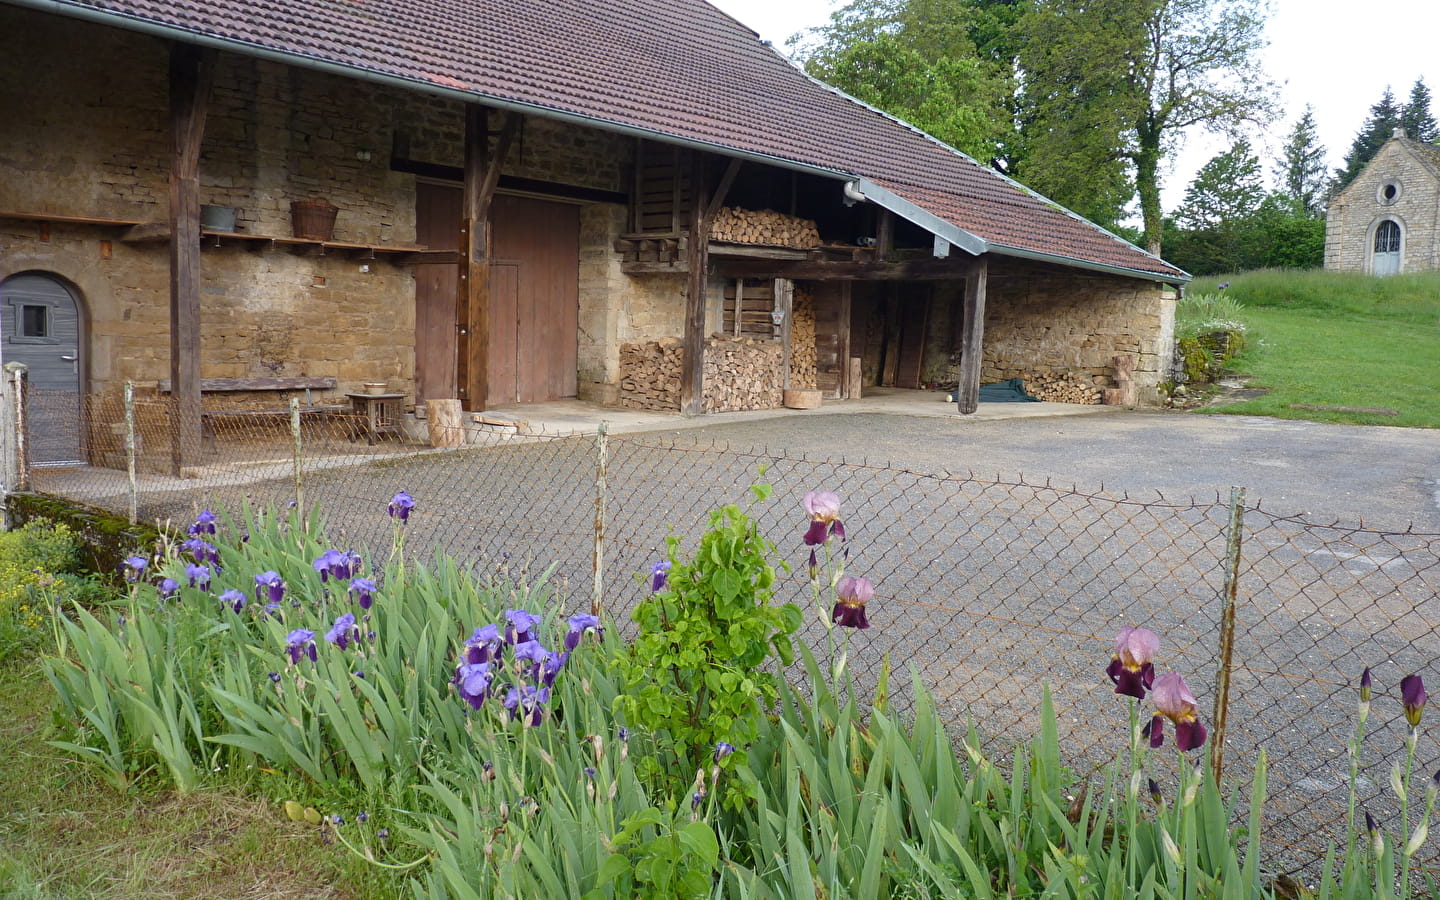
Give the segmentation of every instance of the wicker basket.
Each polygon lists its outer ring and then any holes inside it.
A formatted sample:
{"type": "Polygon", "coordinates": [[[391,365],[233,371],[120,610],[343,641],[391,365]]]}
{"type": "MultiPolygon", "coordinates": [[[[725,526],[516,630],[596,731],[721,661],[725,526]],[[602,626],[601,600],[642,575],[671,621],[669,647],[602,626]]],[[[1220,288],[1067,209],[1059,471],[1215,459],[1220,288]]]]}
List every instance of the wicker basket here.
{"type": "Polygon", "coordinates": [[[291,202],[292,231],[295,238],[325,241],[331,240],[338,208],[326,200],[301,200],[291,202]]]}

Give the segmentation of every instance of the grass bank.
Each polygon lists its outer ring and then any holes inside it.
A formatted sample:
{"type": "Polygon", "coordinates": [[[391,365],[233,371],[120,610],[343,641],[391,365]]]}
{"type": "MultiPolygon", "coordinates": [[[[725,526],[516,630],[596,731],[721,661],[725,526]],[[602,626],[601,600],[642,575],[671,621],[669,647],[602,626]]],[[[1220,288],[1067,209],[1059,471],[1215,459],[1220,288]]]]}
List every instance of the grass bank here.
{"type": "Polygon", "coordinates": [[[1251,386],[1269,389],[1264,397],[1211,409],[1215,413],[1271,416],[1340,423],[1440,428],[1440,272],[1378,278],[1348,273],[1266,270],[1213,279],[1197,279],[1188,292],[1213,292],[1222,281],[1230,282],[1226,291],[1244,306],[1251,330],[1247,350],[1232,366],[1251,377],[1251,386]],[[1395,410],[1394,414],[1364,411],[1375,409],[1395,410]]]}

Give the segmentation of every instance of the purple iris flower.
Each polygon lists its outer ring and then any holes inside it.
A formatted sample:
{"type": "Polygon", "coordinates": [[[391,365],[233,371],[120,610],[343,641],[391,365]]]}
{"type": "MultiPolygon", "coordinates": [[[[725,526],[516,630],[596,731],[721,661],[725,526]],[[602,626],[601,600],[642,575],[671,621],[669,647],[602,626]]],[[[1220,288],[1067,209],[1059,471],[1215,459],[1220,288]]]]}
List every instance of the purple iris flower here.
{"type": "Polygon", "coordinates": [[[302,653],[307,654],[313,663],[317,658],[314,631],[307,629],[297,629],[290,632],[286,638],[286,649],[292,665],[298,663],[302,653]]]}
{"type": "Polygon", "coordinates": [[[474,709],[480,709],[484,702],[488,698],[494,677],[488,662],[469,664],[463,664],[457,667],[454,683],[460,696],[474,709]]]}
{"type": "Polygon", "coordinates": [[[249,601],[244,593],[235,589],[231,589],[222,593],[219,598],[220,602],[228,604],[233,608],[236,613],[240,613],[249,601]]]}
{"type": "Polygon", "coordinates": [[[125,580],[132,583],[138,581],[148,565],[148,560],[137,555],[126,558],[123,562],[125,571],[124,576],[125,580]]]}
{"type": "Polygon", "coordinates": [[[388,513],[390,517],[396,519],[402,523],[408,521],[409,515],[415,504],[413,498],[407,492],[402,490],[393,497],[388,506],[388,513]]]}
{"type": "Polygon", "coordinates": [[[713,755],[713,761],[717,763],[726,757],[735,752],[736,747],[728,742],[721,741],[717,743],[713,755]]]}
{"type": "Polygon", "coordinates": [[[171,578],[167,577],[160,581],[157,586],[157,590],[161,601],[168,601],[174,599],[178,594],[180,587],[180,583],[171,578]]]}
{"type": "Polygon", "coordinates": [[[836,585],[836,603],[832,612],[832,620],[836,625],[861,629],[870,628],[864,607],[874,595],[874,589],[867,578],[847,575],[839,579],[836,585]]]}
{"type": "Polygon", "coordinates": [[[531,685],[521,687],[512,686],[507,693],[504,705],[509,712],[512,721],[521,720],[528,726],[537,726],[543,721],[544,705],[550,698],[550,689],[545,687],[537,688],[531,685]]]}
{"type": "Polygon", "coordinates": [[[845,532],[843,523],[840,519],[840,499],[836,493],[827,491],[807,493],[802,504],[811,518],[811,523],[804,537],[804,544],[811,546],[816,546],[826,543],[832,535],[844,540],[845,532]]]}
{"type": "Polygon", "coordinates": [[[1180,750],[1185,751],[1199,748],[1206,741],[1207,731],[1199,720],[1196,699],[1179,673],[1167,673],[1155,678],[1151,694],[1158,710],[1148,727],[1151,748],[1161,747],[1164,741],[1163,724],[1167,717],[1175,725],[1176,743],[1180,750]]]}
{"type": "Polygon", "coordinates": [[[668,583],[668,576],[673,564],[669,559],[657,561],[651,568],[652,582],[652,593],[657,593],[665,589],[668,583]]]}
{"type": "Polygon", "coordinates": [[[579,644],[585,632],[592,631],[598,634],[602,633],[598,616],[587,614],[578,614],[568,619],[569,630],[564,640],[564,646],[567,651],[573,651],[579,644]]]}
{"type": "Polygon", "coordinates": [[[506,642],[515,645],[534,640],[534,636],[531,629],[542,621],[542,618],[523,609],[512,609],[505,613],[507,624],[505,635],[506,642]]]}
{"type": "Polygon", "coordinates": [[[501,639],[498,626],[492,624],[476,628],[471,638],[465,642],[465,661],[470,664],[476,664],[489,662],[499,657],[501,645],[501,639]]]}
{"type": "Polygon", "coordinates": [[[189,585],[204,590],[208,589],[212,573],[208,566],[193,563],[186,566],[186,574],[189,580],[189,585]]]}
{"type": "Polygon", "coordinates": [[[1416,673],[1403,677],[1401,683],[1402,700],[1406,719],[1412,729],[1418,728],[1428,696],[1424,686],[1422,677],[1416,673]]]}
{"type": "Polygon", "coordinates": [[[360,557],[353,552],[349,553],[334,549],[326,551],[312,563],[312,567],[320,574],[323,583],[331,577],[339,579],[348,579],[358,573],[361,563],[360,557]]]}
{"type": "Polygon", "coordinates": [[[373,603],[373,596],[377,589],[376,583],[369,579],[357,577],[350,582],[349,593],[354,595],[362,610],[369,610],[373,603]]]}
{"type": "Polygon", "coordinates": [[[1148,629],[1125,626],[1115,637],[1114,652],[1106,673],[1116,686],[1115,693],[1142,699],[1153,685],[1154,677],[1153,657],[1158,650],[1160,642],[1158,636],[1148,629]]]}
{"type": "Polygon", "coordinates": [[[189,527],[188,532],[191,536],[197,536],[203,534],[215,535],[216,531],[216,517],[211,510],[205,509],[198,514],[195,523],[189,527]]]}
{"type": "Polygon", "coordinates": [[[200,538],[194,537],[181,543],[181,549],[191,555],[195,562],[202,564],[219,564],[219,552],[215,546],[200,538]]]}
{"type": "Polygon", "coordinates": [[[345,650],[349,642],[353,640],[358,642],[360,630],[356,624],[354,613],[345,613],[338,617],[331,629],[325,636],[326,640],[337,645],[340,650],[345,650]]]}
{"type": "Polygon", "coordinates": [[[571,654],[567,651],[558,653],[548,653],[544,661],[540,663],[537,669],[537,682],[546,687],[551,687],[571,654]]]}
{"type": "Polygon", "coordinates": [[[267,601],[267,607],[271,605],[278,605],[284,597],[285,585],[280,575],[274,571],[267,571],[255,577],[257,600],[263,590],[267,601]]]}

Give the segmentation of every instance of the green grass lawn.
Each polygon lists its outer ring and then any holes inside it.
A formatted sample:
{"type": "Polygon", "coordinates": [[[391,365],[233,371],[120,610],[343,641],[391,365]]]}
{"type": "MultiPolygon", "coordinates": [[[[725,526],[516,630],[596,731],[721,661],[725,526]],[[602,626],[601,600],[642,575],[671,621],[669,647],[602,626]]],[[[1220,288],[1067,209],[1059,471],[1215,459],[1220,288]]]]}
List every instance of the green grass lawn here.
{"type": "MultiPolygon", "coordinates": [[[[1258,272],[1232,277],[1228,292],[1243,304],[1250,327],[1250,348],[1230,366],[1250,378],[1250,386],[1269,389],[1269,393],[1254,400],[1211,408],[1209,412],[1309,419],[1328,422],[1440,428],[1440,273],[1380,278],[1320,272],[1258,272]],[[1295,405],[1365,407],[1397,410],[1396,415],[1330,410],[1296,409],[1295,405]]],[[[1193,286],[1190,291],[1214,290],[1208,279],[1193,286]]]]}

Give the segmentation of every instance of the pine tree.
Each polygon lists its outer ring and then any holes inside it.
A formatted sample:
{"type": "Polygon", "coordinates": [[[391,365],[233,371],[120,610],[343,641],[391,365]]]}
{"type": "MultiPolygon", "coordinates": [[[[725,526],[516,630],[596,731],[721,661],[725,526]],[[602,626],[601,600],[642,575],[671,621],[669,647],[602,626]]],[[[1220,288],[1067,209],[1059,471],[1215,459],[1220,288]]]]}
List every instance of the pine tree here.
{"type": "Polygon", "coordinates": [[[1401,123],[1406,130],[1407,136],[1413,139],[1427,143],[1433,143],[1440,138],[1440,125],[1432,114],[1432,96],[1422,77],[1417,79],[1412,87],[1408,102],[1401,113],[1401,123]]]}
{"type": "Polygon", "coordinates": [[[1283,154],[1274,171],[1279,183],[1278,194],[1298,213],[1313,217],[1320,214],[1328,183],[1328,170],[1325,162],[1326,150],[1320,142],[1312,107],[1308,105],[1292,129],[1283,149],[1283,154]]]}
{"type": "Polygon", "coordinates": [[[1354,140],[1341,168],[1336,172],[1336,191],[1348,185],[1375,156],[1383,144],[1391,138],[1395,129],[1401,125],[1402,110],[1397,105],[1391,88],[1387,86],[1381,100],[1371,107],[1370,116],[1354,140]]]}

